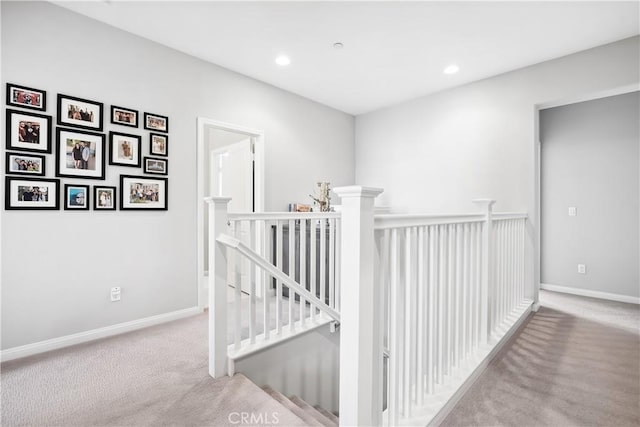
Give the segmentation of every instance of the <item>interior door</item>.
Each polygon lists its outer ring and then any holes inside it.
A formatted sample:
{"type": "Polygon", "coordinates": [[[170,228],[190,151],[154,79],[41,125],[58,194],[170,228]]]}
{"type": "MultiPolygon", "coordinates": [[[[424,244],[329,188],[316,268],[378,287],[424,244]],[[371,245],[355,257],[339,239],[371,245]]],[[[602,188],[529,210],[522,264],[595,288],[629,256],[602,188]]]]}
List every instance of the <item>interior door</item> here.
{"type": "MultiPolygon", "coordinates": [[[[230,197],[229,212],[253,212],[253,194],[254,190],[253,169],[253,156],[251,146],[251,137],[239,142],[216,149],[211,151],[211,179],[210,186],[212,195],[230,197]]],[[[249,293],[250,289],[247,265],[248,261],[243,258],[237,258],[236,270],[240,273],[243,292],[249,293]]],[[[249,234],[247,229],[241,229],[237,235],[244,242],[249,242],[249,234]]]]}

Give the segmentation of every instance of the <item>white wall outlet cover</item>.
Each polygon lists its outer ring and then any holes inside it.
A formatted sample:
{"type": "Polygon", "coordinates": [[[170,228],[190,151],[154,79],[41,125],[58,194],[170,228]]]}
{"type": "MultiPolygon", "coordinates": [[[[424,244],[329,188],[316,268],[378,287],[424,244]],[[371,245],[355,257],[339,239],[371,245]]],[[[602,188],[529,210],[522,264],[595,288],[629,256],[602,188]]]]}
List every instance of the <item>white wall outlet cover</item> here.
{"type": "Polygon", "coordinates": [[[575,207],[568,207],[568,215],[571,216],[577,216],[577,208],[575,207]]]}
{"type": "Polygon", "coordinates": [[[578,264],[578,273],[582,274],[586,274],[586,265],[584,264],[578,264]]]}
{"type": "Polygon", "coordinates": [[[114,287],[112,288],[111,289],[111,301],[119,301],[121,298],[121,288],[119,287],[114,287]]]}

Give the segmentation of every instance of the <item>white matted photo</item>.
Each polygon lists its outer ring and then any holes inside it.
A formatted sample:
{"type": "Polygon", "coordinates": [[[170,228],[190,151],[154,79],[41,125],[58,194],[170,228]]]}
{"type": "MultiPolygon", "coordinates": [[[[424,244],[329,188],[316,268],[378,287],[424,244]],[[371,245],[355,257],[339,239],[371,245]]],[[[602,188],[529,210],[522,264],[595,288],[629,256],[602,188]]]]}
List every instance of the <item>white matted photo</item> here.
{"type": "Polygon", "coordinates": [[[104,179],[105,175],[105,135],[101,134],[57,127],[56,156],[56,176],[76,177],[90,179],[104,179]]]}
{"type": "Polygon", "coordinates": [[[51,153],[52,149],[51,136],[51,116],[25,112],[10,109],[6,109],[6,146],[7,150],[15,150],[48,153],[51,153]]]}
{"type": "Polygon", "coordinates": [[[45,168],[46,164],[44,155],[39,155],[23,153],[8,153],[6,155],[6,173],[11,174],[16,174],[40,176],[45,176],[45,168]]]}
{"type": "Polygon", "coordinates": [[[110,143],[109,154],[109,164],[112,165],[128,166],[133,167],[140,167],[141,163],[141,136],[110,131],[109,136],[110,143]]]}
{"type": "Polygon", "coordinates": [[[133,176],[121,175],[120,180],[120,210],[168,210],[168,178],[152,178],[140,176],[133,176]]]}
{"type": "Polygon", "coordinates": [[[5,210],[28,210],[32,209],[39,210],[59,210],[59,191],[60,181],[56,179],[24,178],[12,177],[7,176],[5,179],[5,210]]]}
{"type": "Polygon", "coordinates": [[[91,130],[102,131],[103,127],[103,103],[93,101],[85,99],[59,94],[57,100],[57,123],[60,125],[66,125],[91,130]]]}

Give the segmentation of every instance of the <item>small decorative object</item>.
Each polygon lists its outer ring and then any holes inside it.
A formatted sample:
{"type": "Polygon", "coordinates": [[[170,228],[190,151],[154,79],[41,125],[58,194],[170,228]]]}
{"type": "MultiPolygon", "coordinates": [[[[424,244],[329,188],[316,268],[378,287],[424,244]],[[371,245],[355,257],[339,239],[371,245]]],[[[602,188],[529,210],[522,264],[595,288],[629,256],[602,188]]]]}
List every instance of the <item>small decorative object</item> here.
{"type": "Polygon", "coordinates": [[[154,133],[150,133],[150,146],[149,150],[151,155],[168,156],[168,135],[158,134],[154,133]]]}
{"type": "Polygon", "coordinates": [[[144,128],[148,130],[160,132],[168,133],[168,117],[151,113],[144,112],[144,128]]]}
{"type": "Polygon", "coordinates": [[[60,125],[66,125],[90,130],[99,131],[103,131],[103,103],[93,101],[66,95],[58,94],[57,101],[57,123],[60,125]]]}
{"type": "Polygon", "coordinates": [[[148,157],[144,157],[144,173],[151,174],[164,175],[168,175],[168,160],[166,159],[148,157]]]}
{"type": "Polygon", "coordinates": [[[111,131],[109,134],[110,147],[109,154],[109,164],[112,165],[128,166],[133,167],[140,167],[141,163],[141,136],[134,135],[111,131]]]}
{"type": "Polygon", "coordinates": [[[67,210],[89,210],[89,196],[90,186],[88,185],[65,184],[64,191],[64,200],[65,198],[64,209],[67,210]]]}
{"type": "Polygon", "coordinates": [[[116,210],[116,187],[106,186],[100,186],[96,185],[93,187],[94,191],[94,199],[93,210],[116,210]]]}
{"type": "Polygon", "coordinates": [[[7,176],[5,179],[5,210],[59,210],[59,191],[60,181],[57,179],[51,179],[12,177],[7,176]]]}
{"type": "Polygon", "coordinates": [[[329,212],[331,208],[330,207],[330,194],[329,196],[330,188],[330,182],[318,182],[317,185],[318,187],[316,196],[309,195],[319,206],[319,212],[329,212]]]}
{"type": "Polygon", "coordinates": [[[9,105],[24,108],[34,109],[44,111],[46,110],[46,91],[27,87],[9,83],[7,83],[6,89],[6,104],[9,105]]]}
{"type": "Polygon", "coordinates": [[[139,114],[137,110],[130,109],[122,107],[115,106],[111,106],[111,112],[110,116],[112,124],[116,124],[126,126],[134,127],[138,128],[138,118],[139,114]]]}
{"type": "Polygon", "coordinates": [[[45,156],[32,154],[11,153],[7,152],[6,155],[6,173],[11,174],[16,174],[40,176],[45,176],[45,156]]]}
{"type": "Polygon", "coordinates": [[[120,210],[168,210],[168,178],[152,178],[140,176],[134,176],[120,175],[120,210]]]}
{"type": "Polygon", "coordinates": [[[6,109],[6,148],[9,150],[15,150],[47,153],[51,153],[52,148],[51,139],[51,116],[29,113],[10,109],[6,109]]]}
{"type": "Polygon", "coordinates": [[[105,135],[102,134],[57,127],[56,155],[56,176],[65,177],[76,177],[90,179],[104,179],[105,175],[105,135]]]}
{"type": "Polygon", "coordinates": [[[307,204],[293,203],[289,205],[289,211],[292,212],[311,212],[311,206],[307,204]]]}

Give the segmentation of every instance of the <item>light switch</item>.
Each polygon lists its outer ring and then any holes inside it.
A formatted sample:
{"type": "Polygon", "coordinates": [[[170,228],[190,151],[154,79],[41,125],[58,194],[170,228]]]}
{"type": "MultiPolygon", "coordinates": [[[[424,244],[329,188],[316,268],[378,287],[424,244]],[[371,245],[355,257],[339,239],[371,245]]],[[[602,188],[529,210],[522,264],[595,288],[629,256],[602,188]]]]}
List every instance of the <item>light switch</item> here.
{"type": "Polygon", "coordinates": [[[571,216],[576,216],[577,214],[577,208],[575,207],[568,207],[568,215],[571,216]]]}

